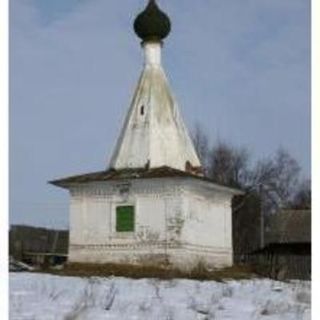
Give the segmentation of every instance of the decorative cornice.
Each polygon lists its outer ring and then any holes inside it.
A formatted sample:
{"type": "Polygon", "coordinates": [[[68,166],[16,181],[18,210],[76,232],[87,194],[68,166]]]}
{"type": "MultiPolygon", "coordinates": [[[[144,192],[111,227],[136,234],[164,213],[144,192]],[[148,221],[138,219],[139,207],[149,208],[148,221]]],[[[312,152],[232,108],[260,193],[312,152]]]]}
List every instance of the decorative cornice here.
{"type": "Polygon", "coordinates": [[[137,250],[141,250],[164,249],[162,250],[171,249],[178,249],[182,251],[187,251],[191,253],[208,254],[226,254],[232,252],[232,248],[219,247],[207,246],[196,245],[185,242],[173,242],[160,241],[156,242],[140,242],[130,243],[122,244],[124,243],[98,244],[85,245],[81,244],[69,244],[69,250],[75,251],[88,250],[92,251],[96,250],[101,251],[114,251],[137,250]]]}

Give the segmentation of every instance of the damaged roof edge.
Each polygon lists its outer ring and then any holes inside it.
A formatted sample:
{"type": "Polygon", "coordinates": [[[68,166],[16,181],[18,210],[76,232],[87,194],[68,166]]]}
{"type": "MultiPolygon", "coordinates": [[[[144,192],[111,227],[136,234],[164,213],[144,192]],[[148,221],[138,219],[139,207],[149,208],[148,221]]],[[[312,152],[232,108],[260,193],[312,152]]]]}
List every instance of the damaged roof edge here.
{"type": "Polygon", "coordinates": [[[204,182],[209,183],[218,191],[231,193],[235,195],[242,195],[245,193],[243,190],[219,184],[212,180],[206,177],[196,175],[183,171],[169,167],[164,166],[159,168],[149,169],[143,168],[117,169],[119,170],[112,169],[85,174],[73,176],[55,180],[49,181],[48,183],[56,186],[68,189],[73,186],[93,182],[99,182],[121,180],[139,179],[162,178],[176,178],[195,179],[204,182]]]}

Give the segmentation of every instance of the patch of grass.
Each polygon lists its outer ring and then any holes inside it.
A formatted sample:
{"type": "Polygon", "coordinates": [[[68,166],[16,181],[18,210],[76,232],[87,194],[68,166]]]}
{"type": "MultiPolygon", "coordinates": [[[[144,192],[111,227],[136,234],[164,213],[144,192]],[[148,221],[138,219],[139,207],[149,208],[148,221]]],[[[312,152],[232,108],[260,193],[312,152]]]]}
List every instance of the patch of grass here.
{"type": "Polygon", "coordinates": [[[223,281],[227,279],[232,279],[236,280],[253,278],[257,276],[250,267],[240,266],[235,266],[227,268],[212,270],[208,270],[201,264],[188,272],[183,271],[169,267],[123,264],[91,264],[69,263],[61,270],[52,270],[50,269],[42,270],[42,272],[65,276],[90,277],[108,277],[112,276],[132,278],[132,279],[153,278],[168,280],[179,278],[183,279],[206,280],[223,281]]]}

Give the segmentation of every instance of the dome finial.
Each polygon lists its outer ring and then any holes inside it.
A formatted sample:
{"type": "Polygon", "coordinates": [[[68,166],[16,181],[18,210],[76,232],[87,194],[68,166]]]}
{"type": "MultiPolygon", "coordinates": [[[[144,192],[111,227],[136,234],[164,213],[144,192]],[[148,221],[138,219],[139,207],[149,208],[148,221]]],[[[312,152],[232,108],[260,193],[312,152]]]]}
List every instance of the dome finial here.
{"type": "Polygon", "coordinates": [[[136,35],[144,41],[160,41],[168,36],[171,29],[171,25],[169,17],[165,13],[161,11],[157,4],[155,0],[149,0],[148,4],[144,11],[141,12],[136,18],[134,22],[134,28],[136,35]]]}

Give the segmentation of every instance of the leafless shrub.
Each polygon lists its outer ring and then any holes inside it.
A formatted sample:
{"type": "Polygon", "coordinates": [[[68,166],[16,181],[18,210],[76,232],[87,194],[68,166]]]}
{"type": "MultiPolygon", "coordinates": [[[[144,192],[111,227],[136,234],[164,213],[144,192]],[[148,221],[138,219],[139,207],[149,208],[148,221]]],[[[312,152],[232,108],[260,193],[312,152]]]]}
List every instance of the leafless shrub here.
{"type": "Polygon", "coordinates": [[[160,289],[159,280],[155,279],[152,279],[150,282],[150,283],[153,287],[155,292],[155,296],[158,300],[162,300],[162,298],[160,294],[160,289]]]}
{"type": "Polygon", "coordinates": [[[228,286],[224,286],[222,290],[222,293],[223,297],[228,297],[228,298],[232,297],[233,293],[233,289],[232,288],[228,286]]]}
{"type": "Polygon", "coordinates": [[[106,296],[106,300],[104,304],[104,309],[107,310],[111,310],[111,308],[113,304],[114,300],[116,296],[117,290],[114,283],[112,283],[108,293],[106,296]]]}

